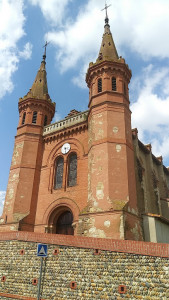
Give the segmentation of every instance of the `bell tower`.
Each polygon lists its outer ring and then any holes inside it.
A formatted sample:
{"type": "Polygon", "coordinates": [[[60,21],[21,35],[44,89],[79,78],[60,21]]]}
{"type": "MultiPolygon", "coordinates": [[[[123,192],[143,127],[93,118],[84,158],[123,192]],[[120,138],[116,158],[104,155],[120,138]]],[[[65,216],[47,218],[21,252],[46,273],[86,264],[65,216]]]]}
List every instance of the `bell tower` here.
{"type": "Polygon", "coordinates": [[[81,223],[85,215],[84,234],[88,236],[121,239],[133,239],[133,232],[137,229],[138,239],[142,239],[141,235],[140,222],[137,213],[136,184],[135,179],[134,156],[131,125],[131,112],[129,106],[129,98],[128,87],[131,77],[131,71],[123,58],[118,56],[116,48],[110,29],[109,20],[107,14],[107,4],[106,6],[106,14],[104,32],[98,57],[95,63],[90,63],[86,77],[86,81],[89,88],[88,146],[88,205],[83,215],[81,223]]]}
{"type": "Polygon", "coordinates": [[[42,156],[43,154],[43,126],[50,124],[55,112],[55,103],[52,102],[48,93],[46,66],[46,44],[44,56],[32,87],[24,97],[19,99],[19,122],[16,135],[13,155],[11,165],[7,190],[3,213],[0,226],[0,231],[15,230],[34,231],[34,225],[40,176],[42,156]]]}

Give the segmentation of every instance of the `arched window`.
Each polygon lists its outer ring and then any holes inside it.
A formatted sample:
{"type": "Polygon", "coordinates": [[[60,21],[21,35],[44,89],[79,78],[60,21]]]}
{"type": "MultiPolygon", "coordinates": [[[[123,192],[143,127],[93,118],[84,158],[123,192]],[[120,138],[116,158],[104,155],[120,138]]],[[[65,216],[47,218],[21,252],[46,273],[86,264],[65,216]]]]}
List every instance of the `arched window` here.
{"type": "Polygon", "coordinates": [[[26,111],[25,113],[24,111],[22,121],[22,125],[25,124],[26,115],[26,111]]]}
{"type": "Polygon", "coordinates": [[[36,124],[37,118],[37,111],[35,111],[33,112],[32,123],[35,124],[36,124]]]}
{"type": "Polygon", "coordinates": [[[102,92],[102,79],[100,77],[98,80],[98,92],[102,92]]]}
{"type": "Polygon", "coordinates": [[[116,84],[116,78],[114,77],[112,77],[112,90],[115,91],[116,91],[116,87],[117,89],[116,84]]]}
{"type": "Polygon", "coordinates": [[[73,220],[73,216],[71,212],[70,211],[66,211],[62,213],[58,218],[56,225],[56,234],[73,235],[74,233],[73,227],[72,226],[73,220]]]}
{"type": "Polygon", "coordinates": [[[71,154],[69,157],[69,161],[68,176],[68,186],[75,186],[77,182],[77,156],[74,152],[74,154],[71,154]]]}
{"type": "Polygon", "coordinates": [[[44,126],[48,125],[47,124],[47,115],[45,115],[44,120],[44,126]]]}
{"type": "Polygon", "coordinates": [[[59,157],[56,162],[56,168],[55,179],[55,183],[54,188],[57,189],[61,188],[62,187],[63,177],[63,175],[64,161],[63,157],[59,157]]]}

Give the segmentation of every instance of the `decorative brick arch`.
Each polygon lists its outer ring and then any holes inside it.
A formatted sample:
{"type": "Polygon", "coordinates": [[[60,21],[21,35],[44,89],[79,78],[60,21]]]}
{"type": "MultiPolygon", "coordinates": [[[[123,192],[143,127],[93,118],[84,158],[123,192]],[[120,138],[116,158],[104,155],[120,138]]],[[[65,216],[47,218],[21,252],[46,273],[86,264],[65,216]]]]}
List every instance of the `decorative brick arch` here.
{"type": "Polygon", "coordinates": [[[53,189],[54,184],[55,168],[56,159],[60,156],[62,156],[64,159],[64,163],[67,164],[68,162],[68,158],[71,153],[76,153],[78,161],[84,157],[85,153],[84,145],[82,145],[82,143],[76,139],[74,138],[70,138],[63,141],[63,140],[53,147],[47,159],[47,163],[46,165],[50,168],[49,185],[49,190],[52,191],[53,189]],[[71,145],[71,149],[66,155],[62,155],[61,150],[61,148],[64,143],[68,143],[71,145]]]}
{"type": "Polygon", "coordinates": [[[68,143],[72,146],[71,148],[71,152],[76,152],[78,157],[81,157],[86,154],[85,153],[84,147],[81,142],[74,138],[69,138],[63,141],[61,141],[55,145],[51,151],[47,160],[47,165],[49,166],[53,165],[54,162],[57,156],[61,154],[60,151],[61,147],[64,143],[68,143]]]}
{"type": "Polygon", "coordinates": [[[46,224],[46,226],[52,226],[60,214],[65,211],[68,210],[73,214],[73,224],[75,235],[77,230],[76,225],[78,221],[79,217],[80,210],[78,206],[72,199],[66,198],[61,198],[52,202],[47,209],[43,217],[43,224],[46,224]]]}

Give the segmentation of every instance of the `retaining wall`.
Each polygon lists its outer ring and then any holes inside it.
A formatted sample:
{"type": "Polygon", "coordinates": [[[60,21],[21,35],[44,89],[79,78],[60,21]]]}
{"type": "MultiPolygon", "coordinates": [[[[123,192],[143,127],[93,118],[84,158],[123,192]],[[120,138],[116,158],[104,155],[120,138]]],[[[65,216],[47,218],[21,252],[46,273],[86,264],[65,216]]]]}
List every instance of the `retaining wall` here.
{"type": "Polygon", "coordinates": [[[43,243],[48,244],[48,257],[43,259],[43,271],[41,291],[41,299],[47,300],[66,299],[126,299],[169,299],[169,245],[141,242],[104,239],[88,238],[73,236],[67,236],[47,234],[40,234],[24,232],[12,232],[8,233],[0,233],[0,299],[19,299],[30,300],[37,299],[37,295],[40,265],[40,258],[36,256],[37,248],[37,243],[43,243]]]}

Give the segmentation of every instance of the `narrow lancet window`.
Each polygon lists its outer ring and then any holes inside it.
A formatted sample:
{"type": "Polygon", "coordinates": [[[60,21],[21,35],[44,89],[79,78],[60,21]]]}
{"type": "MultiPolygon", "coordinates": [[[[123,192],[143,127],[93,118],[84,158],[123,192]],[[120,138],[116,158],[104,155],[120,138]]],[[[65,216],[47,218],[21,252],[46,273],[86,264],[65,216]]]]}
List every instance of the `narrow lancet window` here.
{"type": "Polygon", "coordinates": [[[35,124],[36,124],[37,118],[37,111],[35,111],[33,112],[32,123],[35,124]]]}
{"type": "Polygon", "coordinates": [[[69,162],[68,177],[68,186],[75,186],[77,182],[77,155],[75,154],[71,154],[69,157],[69,162]]]}
{"type": "Polygon", "coordinates": [[[48,125],[47,124],[47,115],[45,115],[44,122],[44,126],[48,125]]]}
{"type": "Polygon", "coordinates": [[[127,94],[126,89],[126,84],[124,82],[124,95],[126,95],[127,94]]]}
{"type": "Polygon", "coordinates": [[[117,90],[116,83],[116,78],[114,77],[112,77],[112,90],[115,91],[117,90]]]}
{"type": "Polygon", "coordinates": [[[25,113],[24,111],[22,121],[22,125],[25,124],[26,115],[26,111],[25,113]]]}
{"type": "Polygon", "coordinates": [[[102,92],[102,79],[100,77],[98,80],[98,93],[101,92],[102,92]]]}
{"type": "Polygon", "coordinates": [[[55,183],[54,188],[57,189],[62,188],[63,177],[64,161],[63,157],[59,157],[56,162],[56,166],[55,179],[55,183]]]}

